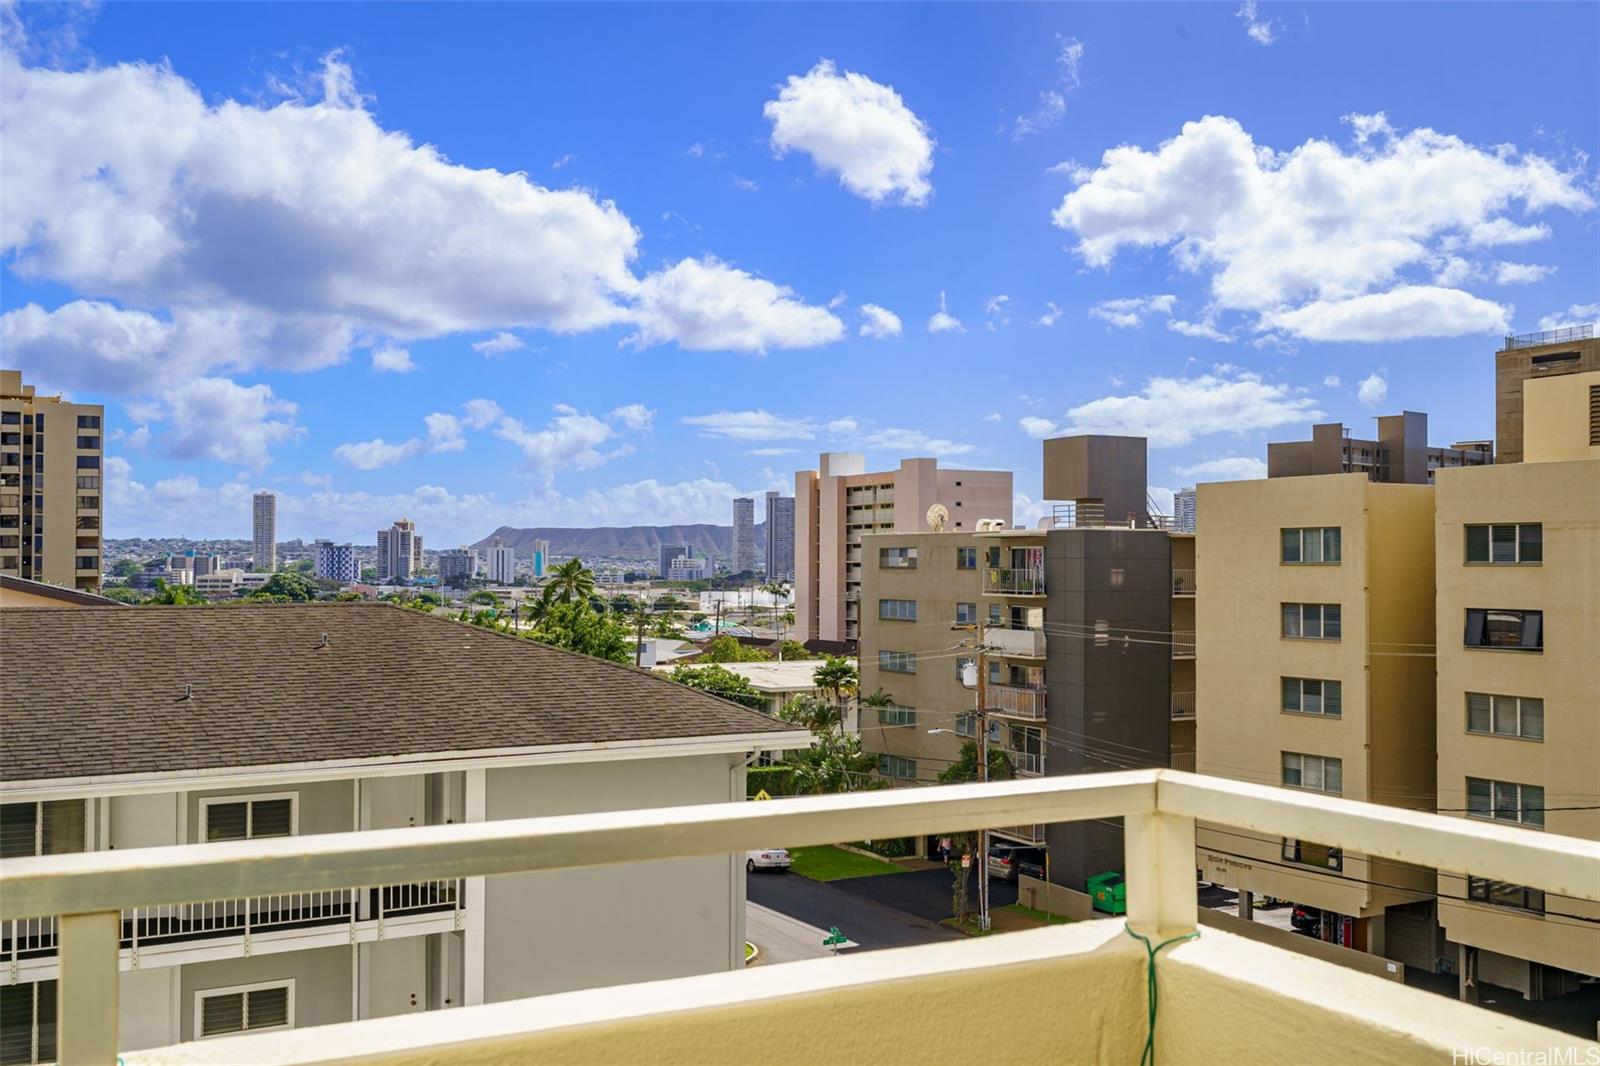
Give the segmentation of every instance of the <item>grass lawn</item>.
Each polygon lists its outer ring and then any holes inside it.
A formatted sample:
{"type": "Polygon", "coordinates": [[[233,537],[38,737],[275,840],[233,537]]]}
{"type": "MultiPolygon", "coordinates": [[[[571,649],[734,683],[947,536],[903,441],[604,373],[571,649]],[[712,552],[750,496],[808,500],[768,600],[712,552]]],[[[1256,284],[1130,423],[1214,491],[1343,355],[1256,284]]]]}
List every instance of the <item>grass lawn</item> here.
{"type": "Polygon", "coordinates": [[[824,882],[856,877],[903,873],[902,867],[883,860],[860,855],[831,846],[819,846],[800,849],[789,849],[792,861],[792,872],[811,879],[824,882]]]}
{"type": "Polygon", "coordinates": [[[1001,911],[1010,912],[1026,918],[1039,925],[1071,924],[1072,920],[1064,916],[1051,914],[1043,911],[1027,907],[1019,903],[1000,908],[1001,911]]]}
{"type": "Polygon", "coordinates": [[[1060,924],[1068,924],[1072,920],[1063,916],[1054,915],[1018,904],[1014,904],[994,909],[991,913],[991,928],[988,933],[980,929],[975,914],[966,921],[959,923],[952,918],[942,919],[941,924],[973,936],[986,936],[996,932],[1004,932],[1060,924]]]}

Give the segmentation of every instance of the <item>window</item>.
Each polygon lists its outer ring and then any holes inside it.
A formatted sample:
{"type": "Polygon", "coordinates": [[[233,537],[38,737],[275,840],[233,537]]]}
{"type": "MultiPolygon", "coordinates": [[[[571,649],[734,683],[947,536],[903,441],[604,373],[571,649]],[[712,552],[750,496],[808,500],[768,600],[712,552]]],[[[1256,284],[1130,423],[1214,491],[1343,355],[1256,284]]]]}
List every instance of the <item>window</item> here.
{"type": "Polygon", "coordinates": [[[1468,732],[1543,741],[1544,720],[1542,699],[1467,692],[1466,699],[1468,732]]]}
{"type": "Polygon", "coordinates": [[[92,555],[75,557],[75,569],[82,570],[98,569],[99,564],[97,556],[92,555]]]}
{"type": "Polygon", "coordinates": [[[1499,906],[1515,908],[1543,914],[1545,910],[1544,891],[1529,887],[1468,876],[1468,899],[1499,906]]]}
{"type": "Polygon", "coordinates": [[[101,442],[101,438],[97,436],[91,436],[79,435],[76,439],[76,446],[80,449],[99,449],[101,442]]]}
{"type": "Polygon", "coordinates": [[[913,600],[891,599],[879,599],[879,619],[884,620],[892,620],[915,621],[917,616],[917,602],[913,600]]]}
{"type": "Polygon", "coordinates": [[[1337,795],[1342,793],[1342,759],[1292,752],[1283,752],[1282,757],[1282,782],[1284,786],[1324,792],[1337,795]]]}
{"type": "Polygon", "coordinates": [[[1286,638],[1305,639],[1339,640],[1341,636],[1341,607],[1337,604],[1310,604],[1284,603],[1282,607],[1282,636],[1286,638]]]}
{"type": "Polygon", "coordinates": [[[77,457],[76,465],[78,469],[100,469],[100,460],[99,456],[89,455],[81,455],[77,457]]]}
{"type": "MultiPolygon", "coordinates": [[[[965,737],[976,737],[976,715],[972,712],[957,713],[955,720],[955,727],[958,734],[965,737]]],[[[989,724],[989,739],[991,743],[998,743],[1001,738],[1001,723],[992,719],[989,724]]]]}
{"type": "Polygon", "coordinates": [[[5,411],[0,413],[0,424],[7,425],[19,425],[21,422],[20,412],[14,411],[5,411]]]}
{"type": "Polygon", "coordinates": [[[194,1033],[197,1039],[253,1031],[292,1028],[294,1017],[294,980],[200,991],[196,993],[194,1033]]]}
{"type": "Polygon", "coordinates": [[[914,780],[916,776],[916,760],[881,753],[878,757],[877,769],[882,776],[895,779],[914,780]]]}
{"type": "Polygon", "coordinates": [[[82,489],[93,489],[98,490],[100,487],[100,478],[96,475],[79,475],[77,478],[77,488],[82,489]]]}
{"type": "Polygon", "coordinates": [[[1310,527],[1306,528],[1285,528],[1281,530],[1281,562],[1285,564],[1338,564],[1341,560],[1341,527],[1310,527]]]}
{"type": "Polygon", "coordinates": [[[33,983],[0,985],[0,1064],[7,1066],[54,1062],[57,1057],[57,983],[54,979],[33,983]]]}
{"type": "Polygon", "coordinates": [[[879,568],[911,569],[917,567],[917,547],[904,547],[902,548],[879,548],[879,568]]]}
{"type": "Polygon", "coordinates": [[[82,429],[97,429],[101,428],[101,416],[83,415],[77,416],[77,428],[82,429]]]}
{"type": "Polygon", "coordinates": [[[0,806],[0,858],[9,858],[76,853],[86,851],[86,802],[81,799],[28,803],[13,803],[0,806]]]}
{"type": "Polygon", "coordinates": [[[297,807],[295,794],[277,794],[252,797],[205,799],[200,800],[202,838],[207,842],[289,836],[297,834],[297,807]]]}
{"type": "Polygon", "coordinates": [[[978,624],[979,615],[976,603],[956,603],[955,620],[957,624],[978,624]]]}
{"type": "Polygon", "coordinates": [[[1467,609],[1464,643],[1467,647],[1542,651],[1542,611],[1487,609],[1467,609]]]}
{"type": "Polygon", "coordinates": [[[891,703],[879,708],[878,715],[880,724],[888,726],[916,726],[916,709],[904,707],[891,703]]]}
{"type": "Polygon", "coordinates": [[[1342,849],[1299,840],[1295,838],[1284,838],[1282,854],[1285,861],[1324,868],[1342,872],[1342,849]]]}
{"type": "Polygon", "coordinates": [[[974,547],[957,547],[956,552],[956,565],[958,569],[977,569],[978,549],[974,547]]]}
{"type": "Polygon", "coordinates": [[[879,650],[879,669],[886,672],[905,673],[916,673],[917,659],[916,653],[879,650]]]}
{"type": "Polygon", "coordinates": [[[1542,524],[1536,523],[1518,524],[1470,525],[1465,526],[1465,561],[1469,564],[1534,564],[1542,562],[1542,524]]]}
{"type": "Polygon", "coordinates": [[[1536,828],[1544,829],[1544,791],[1543,787],[1468,777],[1466,781],[1467,801],[1467,812],[1470,817],[1518,822],[1536,828]]]}
{"type": "Polygon", "coordinates": [[[1340,681],[1285,677],[1281,679],[1282,691],[1282,712],[1340,718],[1342,712],[1342,687],[1340,681]]]}

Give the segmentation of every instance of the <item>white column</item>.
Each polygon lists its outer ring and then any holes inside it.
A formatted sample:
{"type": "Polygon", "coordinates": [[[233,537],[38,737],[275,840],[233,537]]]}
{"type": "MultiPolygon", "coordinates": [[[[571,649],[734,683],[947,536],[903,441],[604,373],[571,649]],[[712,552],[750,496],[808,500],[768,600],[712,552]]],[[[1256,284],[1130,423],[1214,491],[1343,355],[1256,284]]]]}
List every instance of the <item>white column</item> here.
{"type": "MultiPolygon", "coordinates": [[[[485,1002],[485,929],[487,922],[485,877],[466,878],[466,912],[463,917],[463,998],[465,1005],[478,1005],[485,1002]]],[[[469,822],[486,820],[486,770],[470,769],[465,772],[465,818],[469,822]]]]}
{"type": "Polygon", "coordinates": [[[1195,826],[1192,818],[1157,812],[1125,816],[1125,873],[1127,885],[1127,921],[1132,928],[1147,936],[1164,938],[1194,930],[1198,921],[1195,867],[1195,826]]]}

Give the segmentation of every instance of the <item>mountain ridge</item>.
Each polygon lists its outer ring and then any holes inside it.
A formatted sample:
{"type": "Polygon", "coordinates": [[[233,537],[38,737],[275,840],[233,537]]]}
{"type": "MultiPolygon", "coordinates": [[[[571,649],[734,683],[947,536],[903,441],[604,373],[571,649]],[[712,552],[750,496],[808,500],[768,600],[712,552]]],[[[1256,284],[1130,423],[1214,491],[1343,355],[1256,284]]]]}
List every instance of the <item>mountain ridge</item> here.
{"type": "MultiPolygon", "coordinates": [[[[604,527],[520,527],[502,526],[470,546],[479,549],[491,547],[497,538],[523,555],[531,552],[534,540],[548,540],[552,556],[588,558],[633,559],[656,562],[661,544],[689,544],[699,556],[707,556],[725,562],[731,561],[733,527],[710,524],[683,524],[679,525],[604,527]]],[[[765,523],[756,523],[754,532],[755,549],[759,556],[765,549],[765,523]]]]}

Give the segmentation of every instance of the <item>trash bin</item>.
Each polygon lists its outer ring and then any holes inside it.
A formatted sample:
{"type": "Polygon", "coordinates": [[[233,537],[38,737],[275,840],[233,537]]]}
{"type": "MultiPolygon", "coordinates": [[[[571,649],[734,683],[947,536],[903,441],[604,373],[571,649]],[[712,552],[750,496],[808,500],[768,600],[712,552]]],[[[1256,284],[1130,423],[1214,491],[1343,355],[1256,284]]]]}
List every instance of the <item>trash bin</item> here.
{"type": "Polygon", "coordinates": [[[1091,896],[1093,909],[1105,913],[1118,915],[1126,913],[1126,885],[1124,876],[1114,871],[1107,871],[1087,878],[1086,891],[1091,896]]]}

